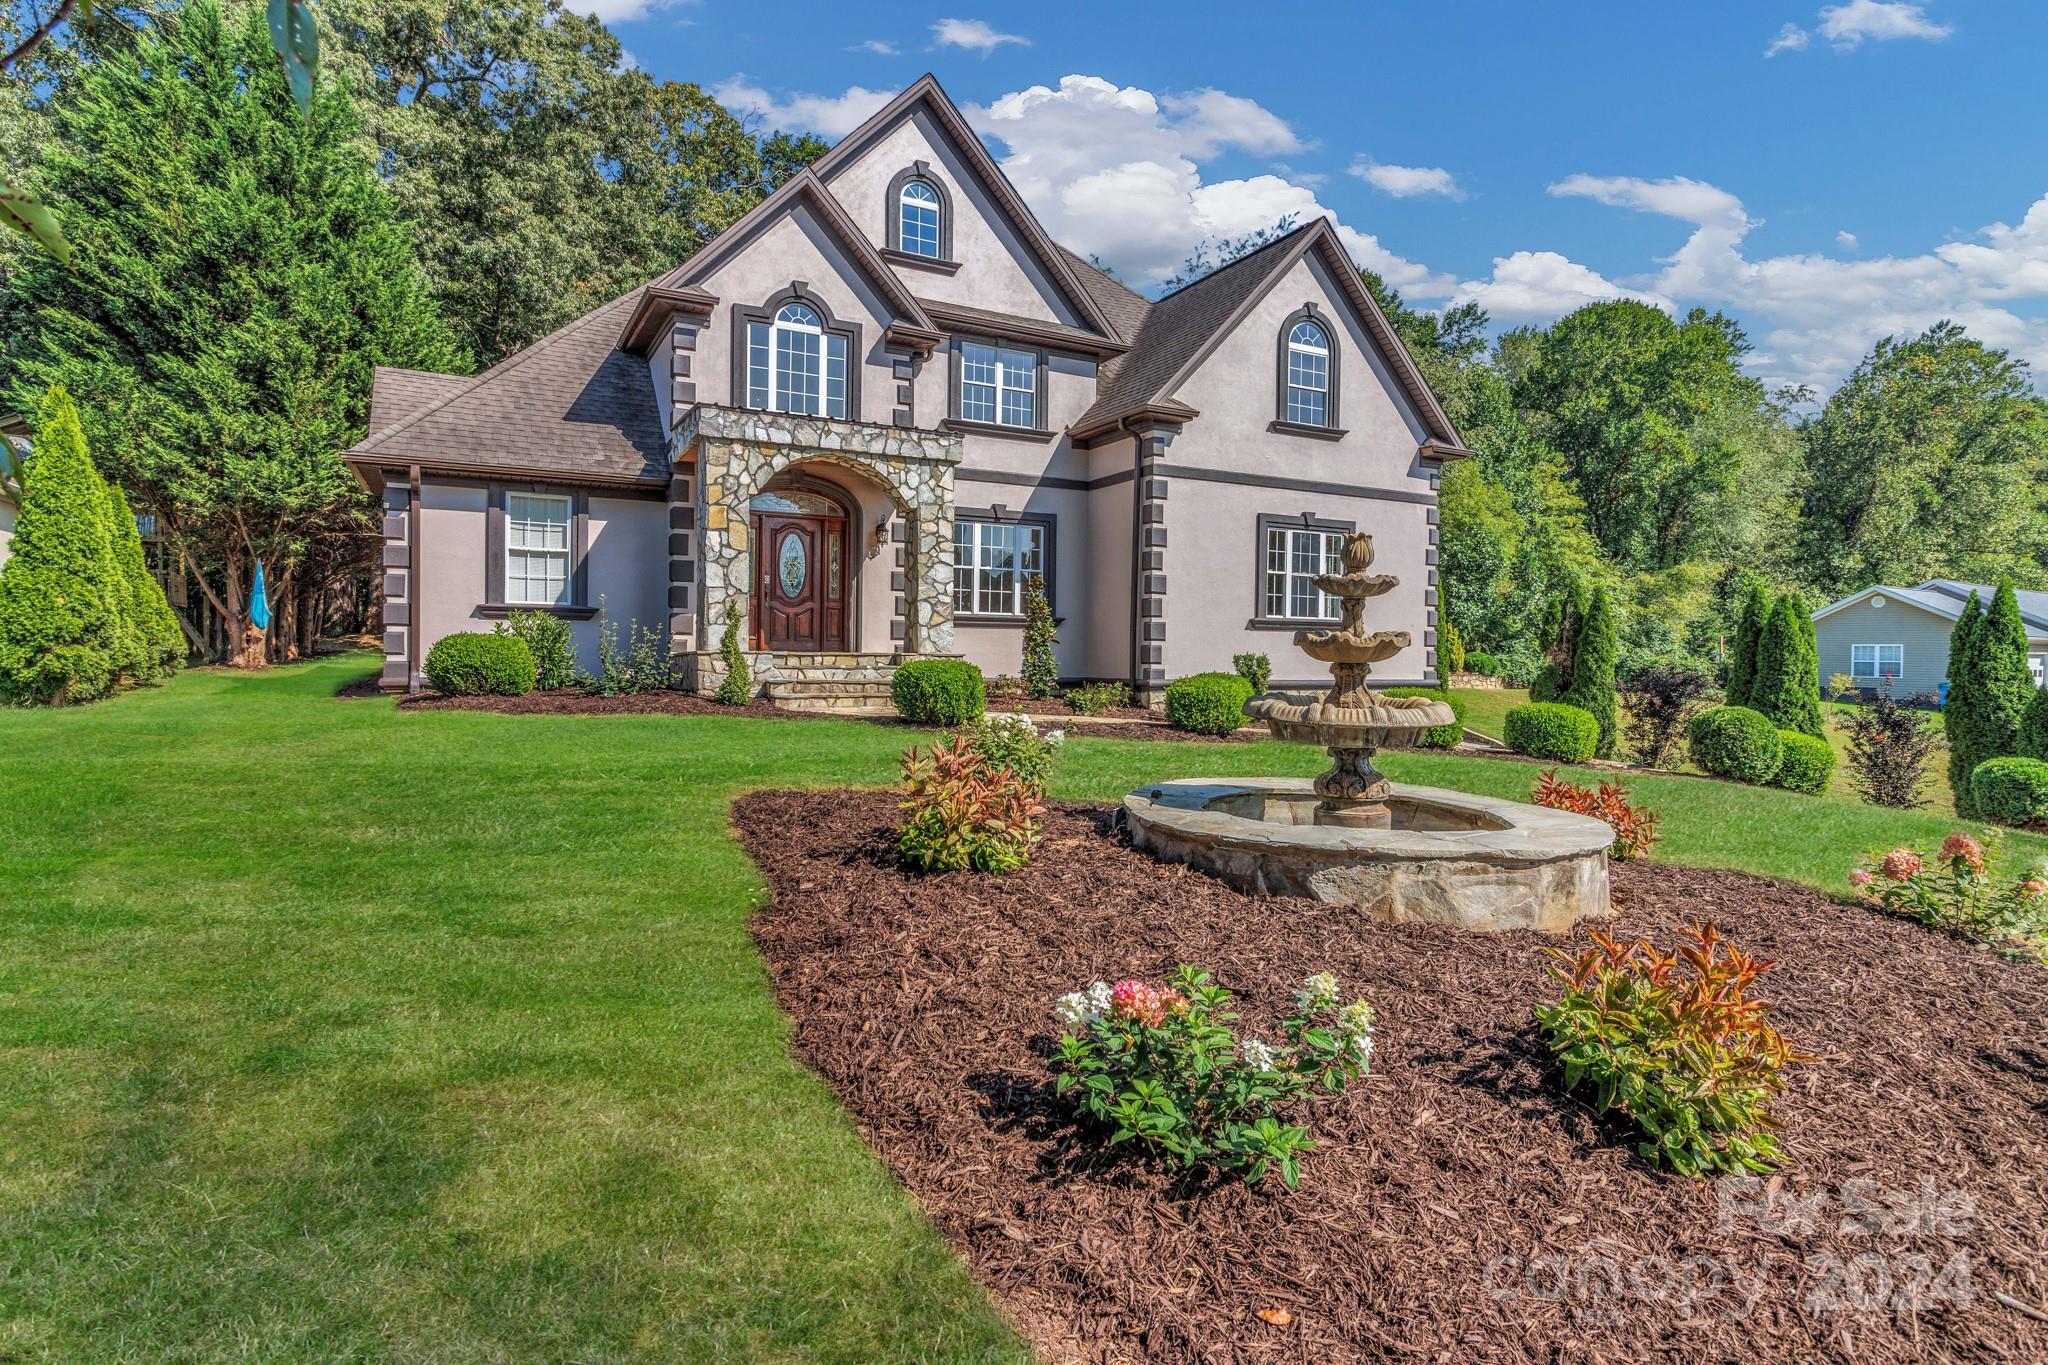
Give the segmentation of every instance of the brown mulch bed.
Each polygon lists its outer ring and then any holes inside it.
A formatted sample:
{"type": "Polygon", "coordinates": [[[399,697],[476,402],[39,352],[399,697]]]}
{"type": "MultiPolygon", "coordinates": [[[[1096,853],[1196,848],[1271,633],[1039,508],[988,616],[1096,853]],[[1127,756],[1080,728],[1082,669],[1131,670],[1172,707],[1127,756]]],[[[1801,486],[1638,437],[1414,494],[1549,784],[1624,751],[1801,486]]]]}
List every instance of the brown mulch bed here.
{"type": "Polygon", "coordinates": [[[1613,870],[1622,929],[1664,940],[1687,917],[1710,915],[1736,943],[1781,963],[1764,978],[1780,1027],[1818,1059],[1797,1067],[1777,1108],[1789,1154],[1774,1218],[1719,1206],[1728,1189],[1652,1171],[1585,1106],[1559,1098],[1529,1010],[1552,993],[1538,935],[1375,924],[1309,901],[1248,898],[1199,873],[1154,862],[1109,834],[1107,811],[1054,809],[1036,862],[1013,876],[908,877],[892,863],[892,794],[769,792],[743,798],[734,820],[775,893],[754,924],[798,1053],[833,1085],[867,1138],[1049,1360],[1175,1362],[1873,1360],[2048,1360],[2048,1287],[2048,973],[1806,890],[1732,873],[1624,863],[1613,870]],[[1321,967],[1373,1000],[1379,1016],[1375,1073],[1360,1089],[1308,1111],[1317,1141],[1298,1192],[1191,1180],[1084,1140],[1048,1083],[1053,997],[1098,978],[1159,977],[1181,961],[1202,963],[1244,994],[1246,1022],[1268,1037],[1294,983],[1321,967]],[[1919,1224],[1858,1235],[1844,1197],[1947,1198],[1919,1224]],[[1973,1300],[1901,1308],[1890,1300],[1915,1283],[1958,1289],[1963,1266],[1973,1300]]]}

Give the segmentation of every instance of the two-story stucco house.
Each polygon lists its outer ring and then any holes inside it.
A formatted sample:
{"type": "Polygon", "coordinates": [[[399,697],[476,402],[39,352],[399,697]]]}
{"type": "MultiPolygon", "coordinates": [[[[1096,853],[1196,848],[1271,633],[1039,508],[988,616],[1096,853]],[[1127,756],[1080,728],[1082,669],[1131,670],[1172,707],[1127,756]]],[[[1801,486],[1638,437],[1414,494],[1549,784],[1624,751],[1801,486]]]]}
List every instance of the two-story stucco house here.
{"type": "Polygon", "coordinates": [[[1127,681],[1149,701],[1176,675],[1229,667],[1236,652],[1270,652],[1280,679],[1310,680],[1286,633],[1336,614],[1310,580],[1334,561],[1338,532],[1366,529],[1400,589],[1375,601],[1377,627],[1409,630],[1413,645],[1376,671],[1388,683],[1434,679],[1438,475],[1463,444],[1323,219],[1154,302],[1053,243],[934,79],[924,77],[685,263],[473,378],[384,369],[377,374],[368,436],[345,457],[385,503],[385,686],[413,690],[432,642],[536,605],[571,619],[586,663],[594,661],[598,615],[667,630],[684,685],[710,691],[722,677],[718,640],[733,610],[756,676],[777,699],[883,690],[895,662],[914,655],[961,655],[990,673],[1019,671],[1024,579],[1041,574],[1056,614],[1062,676],[1127,681]]]}

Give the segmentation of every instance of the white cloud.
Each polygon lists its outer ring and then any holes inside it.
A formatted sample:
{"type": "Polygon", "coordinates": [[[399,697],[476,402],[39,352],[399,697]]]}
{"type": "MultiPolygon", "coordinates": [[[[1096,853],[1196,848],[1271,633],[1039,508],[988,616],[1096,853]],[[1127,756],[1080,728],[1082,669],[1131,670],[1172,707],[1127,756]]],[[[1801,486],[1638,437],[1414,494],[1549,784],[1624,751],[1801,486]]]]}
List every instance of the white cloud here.
{"type": "Polygon", "coordinates": [[[1903,39],[1941,40],[1953,32],[1952,26],[1933,22],[1927,18],[1922,4],[1879,0],[1849,0],[1842,4],[1827,6],[1820,11],[1818,32],[1839,47],[1855,47],[1867,38],[1880,41],[1903,39]]]}
{"type": "Polygon", "coordinates": [[[885,40],[870,38],[851,46],[846,50],[864,52],[876,55],[887,56],[899,55],[899,49],[892,43],[885,40]]]}
{"type": "Polygon", "coordinates": [[[1781,52],[1802,50],[1809,45],[1810,34],[1797,24],[1789,22],[1783,25],[1764,52],[1766,58],[1774,57],[1781,52]]]}
{"type": "Polygon", "coordinates": [[[973,19],[942,18],[930,26],[934,39],[939,46],[952,46],[978,51],[984,56],[1005,44],[1029,45],[1030,40],[1022,36],[1000,32],[983,20],[973,19]]]}
{"type": "Polygon", "coordinates": [[[1513,323],[1550,321],[1587,304],[1617,298],[1635,298],[1670,311],[1673,306],[1671,300],[1656,292],[1622,286],[1555,251],[1520,251],[1494,259],[1492,275],[1488,279],[1461,282],[1451,299],[1452,304],[1478,303],[1495,321],[1513,323]]]}
{"type": "Polygon", "coordinates": [[[608,24],[632,21],[644,18],[654,11],[672,8],[679,4],[696,3],[696,0],[564,0],[565,9],[588,15],[608,24]]]}
{"type": "MultiPolygon", "coordinates": [[[[1273,173],[1206,182],[1202,165],[1228,152],[1271,155],[1304,149],[1308,145],[1283,119],[1249,100],[1212,90],[1162,96],[1090,76],[1068,75],[1055,88],[1035,85],[965,111],[978,130],[1003,145],[1002,167],[1052,234],[1076,251],[1101,257],[1137,286],[1168,278],[1201,241],[1244,235],[1292,215],[1298,223],[1329,214],[1310,185],[1273,173]]],[[[1440,298],[1452,292],[1456,280],[1391,252],[1372,236],[1338,224],[1339,238],[1358,263],[1373,269],[1402,291],[1418,298],[1440,298]]]]}
{"type": "Polygon", "coordinates": [[[1461,200],[1466,196],[1450,171],[1442,168],[1410,167],[1380,163],[1361,156],[1349,168],[1350,173],[1385,193],[1398,198],[1432,195],[1439,195],[1461,200]]]}
{"type": "Polygon", "coordinates": [[[894,91],[872,90],[856,86],[835,97],[798,93],[779,100],[745,77],[737,75],[714,86],[711,92],[720,103],[740,114],[753,115],[772,128],[811,131],[833,140],[845,135],[894,97],[894,91]]]}
{"type": "Polygon", "coordinates": [[[1851,252],[1858,251],[1860,243],[1856,234],[1846,230],[1837,231],[1836,239],[1837,244],[1845,250],[1851,252]]]}

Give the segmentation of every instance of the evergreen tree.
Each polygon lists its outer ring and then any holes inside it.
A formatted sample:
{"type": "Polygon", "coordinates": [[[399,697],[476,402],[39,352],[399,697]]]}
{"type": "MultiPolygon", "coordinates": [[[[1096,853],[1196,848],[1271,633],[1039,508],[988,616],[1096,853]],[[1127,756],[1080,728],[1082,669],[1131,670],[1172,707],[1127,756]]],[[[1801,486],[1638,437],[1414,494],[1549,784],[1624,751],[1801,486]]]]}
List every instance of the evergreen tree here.
{"type": "Polygon", "coordinates": [[[1581,586],[1573,585],[1547,602],[1541,628],[1540,639],[1547,659],[1531,686],[1532,701],[1558,701],[1571,685],[1578,639],[1590,604],[1581,586]]]}
{"type": "Polygon", "coordinates": [[[1750,707],[1754,691],[1760,639],[1771,614],[1771,607],[1762,582],[1758,580],[1752,583],[1740,609],[1730,650],[1726,689],[1727,705],[1750,707]]]}
{"type": "Polygon", "coordinates": [[[1024,588],[1025,613],[1021,677],[1028,696],[1041,699],[1055,697],[1059,692],[1057,663],[1053,649],[1056,639],[1052,614],[1041,576],[1034,573],[1026,577],[1024,588]]]}
{"type": "Polygon", "coordinates": [[[2018,755],[2048,762],[2048,686],[2033,691],[2023,712],[2016,743],[2018,755]]]}
{"type": "Polygon", "coordinates": [[[117,485],[107,484],[109,528],[114,550],[127,584],[130,617],[140,652],[140,674],[145,680],[160,679],[180,668],[188,652],[187,641],[156,577],[149,570],[135,515],[125,494],[117,485]]]}
{"type": "Polygon", "coordinates": [[[15,703],[62,704],[93,700],[112,690],[126,637],[126,619],[122,611],[128,588],[107,530],[105,486],[89,457],[75,406],[61,386],[52,386],[40,404],[35,421],[35,447],[27,465],[10,558],[0,573],[0,697],[15,703]]]}
{"type": "Polygon", "coordinates": [[[1752,688],[1746,705],[1770,718],[1780,728],[1824,738],[1819,707],[1817,657],[1810,642],[1808,616],[1802,598],[1787,592],[1771,607],[1758,640],[1752,688]]]}
{"type": "Polygon", "coordinates": [[[1617,753],[1618,703],[1615,676],[1618,647],[1616,620],[1607,590],[1603,587],[1594,591],[1576,635],[1569,685],[1556,699],[1591,712],[1600,726],[1596,754],[1600,758],[1614,758],[1617,753]]]}
{"type": "Polygon", "coordinates": [[[1983,606],[1974,590],[1969,596],[1951,632],[1947,666],[1947,687],[1943,709],[1944,732],[1949,751],[1949,778],[1957,814],[1968,817],[1976,813],[1967,781],[1976,761],[1981,761],[1971,746],[1974,732],[1970,718],[1978,708],[1977,696],[1979,685],[1976,656],[1984,619],[1983,606]]]}
{"type": "Polygon", "coordinates": [[[1949,672],[1950,691],[1944,717],[1950,751],[1949,771],[1958,815],[1973,817],[1978,814],[1970,790],[1969,775],[1986,759],[2018,754],[2022,720],[2034,690],[2027,662],[2027,637],[2010,581],[2001,582],[1989,610],[1979,614],[1977,596],[1973,592],[1951,640],[1949,672]]]}

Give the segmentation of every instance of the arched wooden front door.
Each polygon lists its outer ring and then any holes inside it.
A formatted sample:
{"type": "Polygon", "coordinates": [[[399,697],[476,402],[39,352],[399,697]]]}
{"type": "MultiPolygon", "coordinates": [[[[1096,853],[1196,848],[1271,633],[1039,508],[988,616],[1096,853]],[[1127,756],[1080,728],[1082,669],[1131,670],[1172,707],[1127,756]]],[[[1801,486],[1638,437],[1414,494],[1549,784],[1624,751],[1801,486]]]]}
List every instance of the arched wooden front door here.
{"type": "Polygon", "coordinates": [[[767,491],[753,499],[750,517],[755,567],[754,647],[775,652],[835,652],[847,650],[847,517],[831,498],[799,488],[767,491]]]}

